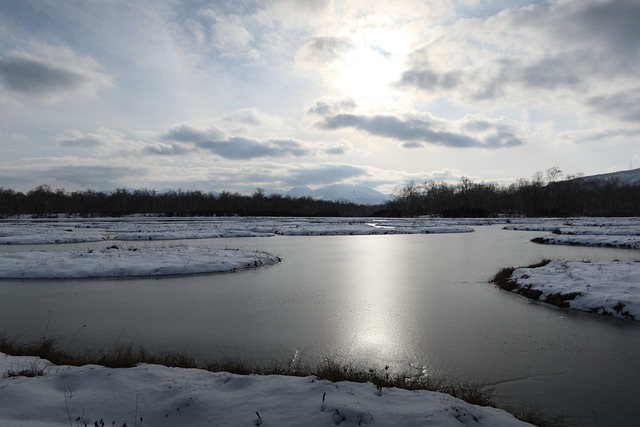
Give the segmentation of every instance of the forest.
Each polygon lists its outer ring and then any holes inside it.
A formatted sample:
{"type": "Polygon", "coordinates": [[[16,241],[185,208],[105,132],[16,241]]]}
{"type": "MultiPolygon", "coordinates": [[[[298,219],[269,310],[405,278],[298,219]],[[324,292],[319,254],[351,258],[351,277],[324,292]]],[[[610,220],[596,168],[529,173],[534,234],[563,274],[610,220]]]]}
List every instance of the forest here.
{"type": "Polygon", "coordinates": [[[107,216],[116,217],[134,214],[150,214],[166,216],[325,216],[348,217],[376,216],[405,217],[427,215],[447,217],[540,216],[564,217],[569,216],[640,216],[640,185],[623,185],[616,180],[587,182],[573,175],[560,180],[561,171],[554,166],[544,173],[538,172],[530,179],[523,178],[505,187],[494,183],[476,182],[464,177],[457,183],[427,181],[420,184],[409,182],[398,188],[387,203],[375,206],[357,204],[346,201],[334,201],[316,200],[309,197],[295,198],[278,194],[266,195],[263,189],[257,189],[252,195],[224,192],[217,194],[183,190],[160,192],[148,189],[131,190],[122,188],[111,192],[101,192],[86,190],[69,192],[63,189],[53,189],[45,183],[26,193],[0,187],[0,216],[4,217],[25,215],[42,216],[61,214],[84,216],[107,216]]]}

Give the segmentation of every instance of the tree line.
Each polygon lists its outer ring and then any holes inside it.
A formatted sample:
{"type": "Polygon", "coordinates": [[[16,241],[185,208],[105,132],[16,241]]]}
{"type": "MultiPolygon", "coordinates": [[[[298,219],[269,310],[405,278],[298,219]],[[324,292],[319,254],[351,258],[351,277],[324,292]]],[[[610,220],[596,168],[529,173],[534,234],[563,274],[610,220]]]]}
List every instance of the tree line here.
{"type": "Polygon", "coordinates": [[[217,194],[183,190],[160,192],[149,189],[132,190],[121,188],[108,193],[89,190],[69,192],[63,189],[53,189],[45,183],[26,193],[18,192],[0,187],[0,215],[5,216],[33,215],[40,216],[59,214],[86,216],[107,216],[116,217],[141,213],[168,216],[257,216],[368,216],[373,208],[343,201],[330,201],[316,200],[309,197],[295,198],[275,194],[266,196],[263,190],[258,189],[250,196],[227,192],[217,194]]]}
{"type": "Polygon", "coordinates": [[[562,172],[558,167],[552,167],[544,173],[538,172],[530,179],[523,178],[507,186],[502,186],[492,183],[476,182],[464,177],[456,184],[428,181],[421,184],[409,183],[395,192],[394,199],[385,208],[388,215],[408,216],[431,215],[438,215],[446,217],[486,217],[498,215],[506,215],[536,217],[603,216],[640,216],[640,185],[625,185],[615,179],[605,181],[587,182],[580,179],[581,175],[570,175],[561,180],[562,172]]]}
{"type": "Polygon", "coordinates": [[[488,217],[500,215],[523,216],[640,216],[640,185],[623,185],[615,180],[585,183],[576,176],[568,176],[561,180],[562,171],[554,166],[544,173],[538,172],[529,179],[523,178],[505,187],[494,183],[475,182],[465,176],[456,184],[428,181],[418,184],[410,182],[397,189],[389,202],[378,206],[360,205],[344,201],[326,201],[304,197],[296,198],[277,194],[267,195],[259,188],[251,195],[226,192],[218,194],[182,190],[162,192],[146,189],[131,190],[122,188],[108,193],[89,190],[69,192],[63,189],[53,189],[45,183],[26,193],[18,192],[0,187],[0,216],[36,215],[41,216],[56,214],[87,216],[110,216],[115,217],[140,213],[169,216],[325,216],[346,217],[369,216],[414,216],[429,215],[449,217],[488,217]]]}

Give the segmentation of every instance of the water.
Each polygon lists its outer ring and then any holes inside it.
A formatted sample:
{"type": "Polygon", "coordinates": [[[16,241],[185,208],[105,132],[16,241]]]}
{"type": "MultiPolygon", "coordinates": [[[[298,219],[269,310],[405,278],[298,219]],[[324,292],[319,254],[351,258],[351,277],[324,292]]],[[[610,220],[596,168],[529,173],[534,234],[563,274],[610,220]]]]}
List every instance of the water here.
{"type": "MultiPolygon", "coordinates": [[[[536,245],[528,241],[541,233],[505,231],[499,226],[487,226],[467,234],[379,236],[283,237],[182,241],[186,244],[264,250],[283,257],[283,264],[254,271],[190,277],[138,280],[0,281],[0,326],[8,336],[19,336],[26,341],[46,336],[60,338],[59,346],[78,350],[111,348],[118,343],[133,343],[154,351],[189,351],[205,359],[232,357],[258,362],[315,361],[328,357],[341,362],[379,368],[389,365],[399,370],[414,369],[430,375],[441,375],[495,387],[494,399],[502,406],[537,405],[547,415],[563,414],[575,425],[630,425],[640,417],[640,409],[636,403],[640,380],[640,326],[637,322],[607,319],[550,307],[501,291],[486,281],[502,267],[530,264],[544,258],[604,260],[640,258],[636,251],[536,245]]],[[[97,247],[98,243],[55,246],[54,250],[97,247]]],[[[14,247],[5,250],[25,250],[32,247],[14,247]]]]}

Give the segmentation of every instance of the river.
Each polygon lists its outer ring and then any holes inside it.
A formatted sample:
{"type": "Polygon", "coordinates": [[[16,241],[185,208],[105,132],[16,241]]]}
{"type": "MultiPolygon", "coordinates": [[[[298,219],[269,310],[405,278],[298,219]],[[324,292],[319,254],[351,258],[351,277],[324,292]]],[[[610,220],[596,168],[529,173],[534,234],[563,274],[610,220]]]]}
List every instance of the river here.
{"type": "MultiPolygon", "coordinates": [[[[640,389],[640,324],[550,307],[497,289],[487,281],[502,267],[524,265],[548,258],[587,260],[640,259],[640,254],[631,250],[536,245],[529,240],[541,233],[506,231],[500,226],[480,226],[473,233],[420,235],[286,237],[216,239],[170,242],[223,248],[260,249],[282,257],[282,264],[251,271],[188,277],[136,280],[0,281],[0,325],[6,336],[32,340],[44,336],[59,338],[59,346],[79,351],[111,348],[120,343],[132,343],[153,351],[187,351],[205,359],[228,357],[263,363],[315,362],[327,357],[346,364],[420,372],[427,375],[444,376],[494,387],[494,399],[501,407],[536,406],[547,415],[564,415],[569,425],[629,425],[640,419],[637,393],[640,389]]],[[[23,247],[19,250],[48,248],[52,250],[97,247],[97,243],[23,247]]]]}

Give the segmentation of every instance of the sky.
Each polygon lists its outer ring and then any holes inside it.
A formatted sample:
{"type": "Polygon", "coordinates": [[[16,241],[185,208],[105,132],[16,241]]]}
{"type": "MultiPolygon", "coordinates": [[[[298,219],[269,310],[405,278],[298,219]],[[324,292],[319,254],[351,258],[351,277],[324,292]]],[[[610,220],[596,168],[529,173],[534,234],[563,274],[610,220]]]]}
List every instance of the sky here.
{"type": "Polygon", "coordinates": [[[358,1],[344,0],[135,1],[113,0],[0,0],[0,187],[26,192],[42,184],[71,191],[87,189],[106,191],[117,188],[228,191],[250,194],[258,188],[284,192],[297,185],[315,188],[338,183],[364,185],[388,194],[410,181],[460,182],[461,177],[504,185],[556,166],[566,175],[606,173],[640,167],[640,3],[636,0],[431,0],[358,1]]]}

